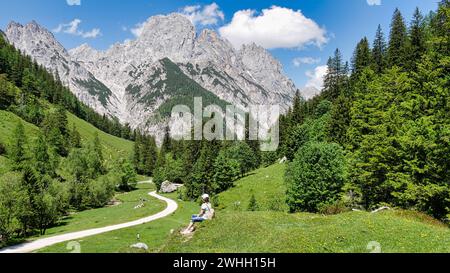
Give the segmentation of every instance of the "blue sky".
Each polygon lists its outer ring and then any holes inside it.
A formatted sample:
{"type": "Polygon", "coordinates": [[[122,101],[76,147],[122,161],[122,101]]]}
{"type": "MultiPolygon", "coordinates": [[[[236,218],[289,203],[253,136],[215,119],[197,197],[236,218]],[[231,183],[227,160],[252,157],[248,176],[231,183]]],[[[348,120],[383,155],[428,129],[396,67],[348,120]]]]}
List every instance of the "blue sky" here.
{"type": "Polygon", "coordinates": [[[187,1],[183,0],[171,0],[167,1],[145,0],[21,0],[8,1],[4,0],[0,2],[0,28],[5,29],[10,20],[25,24],[33,19],[55,33],[56,38],[69,50],[85,42],[97,49],[106,49],[114,43],[135,38],[132,30],[138,30],[138,24],[143,22],[150,16],[175,12],[184,12],[195,22],[198,28],[213,28],[234,42],[236,46],[241,42],[253,41],[269,49],[272,54],[281,61],[288,76],[292,78],[299,88],[309,85],[316,85],[320,83],[320,76],[328,58],[336,48],[340,48],[346,59],[350,59],[356,43],[366,35],[371,41],[378,25],[381,24],[387,36],[393,11],[397,7],[401,10],[408,23],[416,6],[426,13],[436,9],[438,0],[289,0],[277,1],[260,0],[256,1],[244,0],[187,1]],[[239,18],[252,22],[254,27],[247,30],[253,33],[262,32],[262,35],[247,35],[239,26],[239,18]],[[275,29],[281,24],[286,26],[282,29],[275,29]],[[234,19],[235,14],[241,15],[234,19]]]}

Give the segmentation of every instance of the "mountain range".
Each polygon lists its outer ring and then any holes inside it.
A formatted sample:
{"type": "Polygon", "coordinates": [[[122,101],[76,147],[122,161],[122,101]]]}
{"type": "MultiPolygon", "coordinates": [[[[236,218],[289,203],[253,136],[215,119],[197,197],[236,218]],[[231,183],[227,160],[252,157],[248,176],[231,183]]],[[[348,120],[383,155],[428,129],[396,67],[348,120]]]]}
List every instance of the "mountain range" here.
{"type": "Polygon", "coordinates": [[[286,111],[290,105],[297,89],[292,81],[284,73],[281,63],[263,48],[254,44],[245,45],[238,50],[212,30],[206,29],[198,33],[189,19],[179,13],[150,17],[144,25],[141,35],[135,39],[115,44],[105,51],[98,51],[85,44],[70,50],[65,49],[55,38],[52,33],[34,21],[24,25],[12,21],[4,33],[8,41],[58,77],[82,101],[99,113],[114,117],[124,124],[129,124],[133,129],[138,128],[161,138],[172,107],[178,104],[192,105],[192,97],[202,96],[204,105],[214,104],[223,105],[232,103],[245,109],[249,104],[279,104],[282,110],[286,111]]]}

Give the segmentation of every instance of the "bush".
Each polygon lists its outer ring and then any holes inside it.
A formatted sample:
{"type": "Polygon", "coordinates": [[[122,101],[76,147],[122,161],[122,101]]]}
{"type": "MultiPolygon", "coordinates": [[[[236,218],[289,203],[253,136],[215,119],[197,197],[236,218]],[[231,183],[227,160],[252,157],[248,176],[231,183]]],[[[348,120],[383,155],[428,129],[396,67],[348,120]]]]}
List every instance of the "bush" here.
{"type": "Polygon", "coordinates": [[[284,200],[281,199],[277,197],[273,197],[275,198],[271,198],[268,203],[268,208],[270,211],[274,211],[279,212],[285,211],[285,204],[284,200]]]}
{"type": "Polygon", "coordinates": [[[350,210],[346,205],[344,201],[339,200],[334,203],[330,204],[322,204],[324,205],[320,206],[319,211],[321,214],[329,215],[333,215],[338,214],[345,212],[350,211],[350,210]]]}
{"type": "Polygon", "coordinates": [[[261,155],[261,163],[262,167],[267,167],[271,165],[272,165],[277,162],[278,158],[278,156],[277,152],[262,152],[261,155]]]}
{"type": "Polygon", "coordinates": [[[100,177],[96,180],[89,181],[85,195],[83,198],[82,206],[86,208],[97,208],[105,206],[113,197],[115,193],[115,189],[117,182],[121,179],[114,175],[108,175],[100,177]]]}
{"type": "Polygon", "coordinates": [[[314,142],[310,142],[301,148],[297,153],[293,162],[289,164],[285,175],[285,179],[287,183],[287,203],[291,212],[302,211],[317,212],[325,205],[331,204],[337,201],[340,197],[345,180],[345,160],[342,148],[338,144],[333,144],[314,142]]]}
{"type": "Polygon", "coordinates": [[[238,161],[234,159],[227,158],[223,150],[216,159],[214,166],[214,170],[215,172],[213,177],[214,181],[214,192],[218,193],[222,192],[232,187],[234,182],[238,177],[240,173],[240,165],[238,161]]]}
{"type": "Polygon", "coordinates": [[[119,178],[118,189],[121,191],[130,191],[134,187],[130,186],[137,183],[137,174],[132,164],[127,160],[123,159],[119,161],[119,166],[116,167],[116,171],[117,175],[119,178]]]}
{"type": "Polygon", "coordinates": [[[257,211],[259,210],[259,206],[257,202],[256,198],[254,194],[253,193],[250,199],[248,207],[248,211],[257,211]]]}
{"type": "Polygon", "coordinates": [[[309,142],[319,142],[326,141],[327,137],[328,124],[330,123],[330,114],[327,113],[316,119],[310,119],[306,120],[303,124],[295,126],[290,130],[283,145],[282,150],[283,155],[287,157],[288,160],[292,161],[299,149],[309,142]]]}

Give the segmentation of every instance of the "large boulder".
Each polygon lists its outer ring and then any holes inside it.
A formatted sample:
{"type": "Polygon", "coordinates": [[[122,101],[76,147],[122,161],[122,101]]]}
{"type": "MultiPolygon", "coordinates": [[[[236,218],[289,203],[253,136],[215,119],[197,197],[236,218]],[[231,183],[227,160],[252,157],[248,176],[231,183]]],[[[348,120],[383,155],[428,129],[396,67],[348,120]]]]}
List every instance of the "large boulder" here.
{"type": "Polygon", "coordinates": [[[166,181],[161,184],[160,192],[163,193],[171,193],[177,191],[177,190],[179,186],[178,184],[175,184],[169,181],[166,181]]]}

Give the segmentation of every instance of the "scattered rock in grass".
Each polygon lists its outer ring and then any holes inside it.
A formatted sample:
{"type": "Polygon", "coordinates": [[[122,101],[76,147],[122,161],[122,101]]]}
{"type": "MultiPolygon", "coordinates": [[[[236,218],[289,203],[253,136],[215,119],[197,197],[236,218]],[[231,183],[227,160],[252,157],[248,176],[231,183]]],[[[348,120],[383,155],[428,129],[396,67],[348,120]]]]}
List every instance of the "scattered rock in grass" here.
{"type": "Polygon", "coordinates": [[[373,213],[377,213],[384,210],[390,210],[390,208],[386,206],[382,207],[371,212],[373,213]]]}
{"type": "Polygon", "coordinates": [[[139,209],[144,207],[146,205],[144,203],[140,203],[140,204],[134,207],[134,209],[139,209]]]}
{"type": "Polygon", "coordinates": [[[148,247],[145,243],[136,243],[138,244],[131,245],[130,248],[141,249],[147,251],[148,251],[149,248],[148,247]]]}
{"type": "Polygon", "coordinates": [[[122,204],[122,202],[120,200],[114,199],[110,201],[107,205],[107,207],[112,207],[117,206],[122,204]]]}

